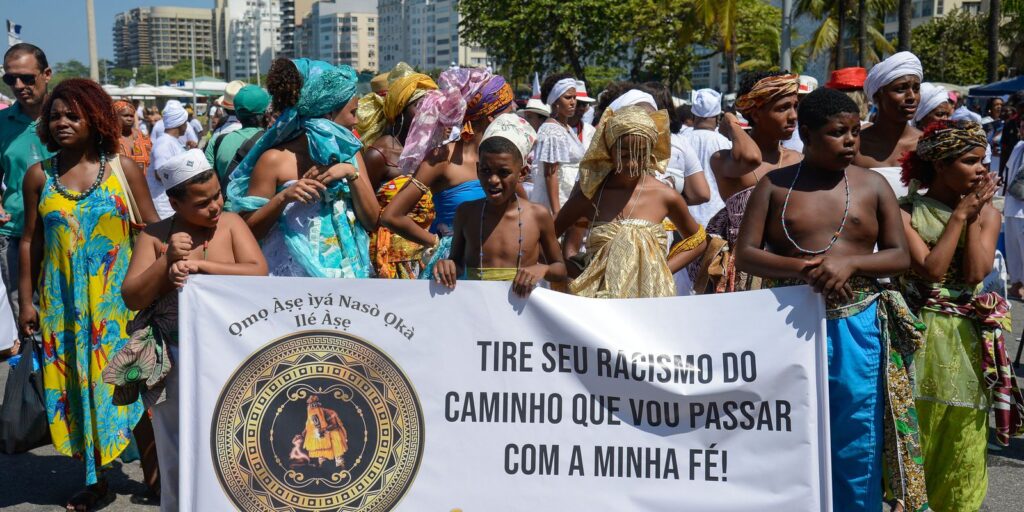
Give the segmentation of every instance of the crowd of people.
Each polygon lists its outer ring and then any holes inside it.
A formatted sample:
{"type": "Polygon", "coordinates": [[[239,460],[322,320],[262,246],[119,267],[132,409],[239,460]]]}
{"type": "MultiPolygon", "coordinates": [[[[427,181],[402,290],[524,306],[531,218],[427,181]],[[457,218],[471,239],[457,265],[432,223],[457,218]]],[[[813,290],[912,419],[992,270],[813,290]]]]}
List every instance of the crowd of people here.
{"type": "Polygon", "coordinates": [[[688,105],[678,107],[664,84],[615,82],[591,99],[585,83],[568,74],[550,74],[521,111],[510,83],[486,69],[451,68],[434,80],[402,63],[372,80],[373,91],[360,97],[354,69],[307,59],[276,59],[265,88],[238,82],[229,83],[210,135],[178,101],[168,101],[159,113],[110,98],[95,81],[69,78],[49,90],[51,71],[40,48],[18,43],[4,54],[4,79],[17,103],[0,114],[0,159],[4,188],[0,221],[0,274],[25,341],[38,337],[51,437],[58,452],[84,460],[86,488],[68,500],[68,510],[92,510],[112,498],[103,475],[113,460],[141,458],[149,493],[137,498],[177,510],[177,291],[195,274],[346,278],[427,279],[454,289],[459,280],[505,281],[520,298],[541,287],[590,298],[645,298],[733,292],[799,284],[810,284],[826,300],[833,498],[836,510],[877,510],[886,499],[903,511],[978,511],[987,490],[988,413],[995,410],[997,442],[1024,432],[1024,404],[1004,348],[1010,306],[998,293],[983,293],[980,284],[992,270],[1004,220],[992,200],[1005,188],[1007,265],[1017,294],[1024,271],[1024,142],[1004,147],[1020,130],[1024,91],[999,108],[1016,111],[988,133],[943,87],[925,82],[919,60],[908,52],[897,53],[870,68],[836,69],[826,85],[788,72],[750,73],[742,82],[733,106],[714,89],[695,90],[688,105]],[[990,172],[987,157],[998,140],[1005,172],[990,172]],[[139,365],[148,354],[163,363],[139,365]]]}

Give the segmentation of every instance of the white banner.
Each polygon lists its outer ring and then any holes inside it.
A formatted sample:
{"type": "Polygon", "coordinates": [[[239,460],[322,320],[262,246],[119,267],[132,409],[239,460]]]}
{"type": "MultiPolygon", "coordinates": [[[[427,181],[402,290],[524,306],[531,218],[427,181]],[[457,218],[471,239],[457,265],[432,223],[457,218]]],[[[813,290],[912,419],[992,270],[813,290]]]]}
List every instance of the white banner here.
{"type": "Polygon", "coordinates": [[[591,300],[539,289],[526,302],[512,296],[506,283],[460,282],[452,293],[425,281],[256,278],[195,276],[180,295],[181,469],[181,510],[362,510],[451,511],[573,510],[830,511],[824,304],[807,286],[723,295],[636,300],[591,300]]]}

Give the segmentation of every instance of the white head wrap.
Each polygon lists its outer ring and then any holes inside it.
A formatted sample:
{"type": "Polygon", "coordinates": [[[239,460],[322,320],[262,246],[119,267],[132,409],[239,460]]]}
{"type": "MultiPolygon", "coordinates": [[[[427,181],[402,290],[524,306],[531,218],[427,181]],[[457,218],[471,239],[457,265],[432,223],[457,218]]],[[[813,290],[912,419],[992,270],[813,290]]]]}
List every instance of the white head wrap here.
{"type": "Polygon", "coordinates": [[[867,75],[864,85],[864,90],[868,98],[873,100],[874,94],[883,87],[904,76],[912,75],[923,81],[923,69],[920,60],[912,52],[904,51],[893,55],[873,66],[867,75]]]}
{"type": "Polygon", "coordinates": [[[179,154],[172,157],[162,164],[157,170],[158,177],[160,181],[166,189],[172,188],[205,171],[212,169],[202,150],[195,148],[179,154]]]}
{"type": "Polygon", "coordinates": [[[693,98],[692,112],[695,117],[708,118],[717,117],[721,112],[721,93],[711,89],[700,89],[695,92],[693,98]]]}
{"type": "Polygon", "coordinates": [[[645,92],[635,89],[631,89],[612,102],[608,107],[613,113],[622,108],[633,105],[646,104],[657,110],[657,104],[653,96],[645,92]]]}
{"type": "Polygon", "coordinates": [[[494,119],[485,131],[481,140],[481,144],[488,139],[494,137],[499,137],[504,138],[510,141],[519,149],[524,164],[527,163],[528,157],[532,151],[533,145],[537,138],[537,134],[525,119],[515,114],[509,113],[501,115],[494,119]]]}
{"type": "Polygon", "coordinates": [[[941,104],[949,101],[949,92],[943,87],[926,82],[921,84],[920,94],[921,98],[916,112],[914,118],[915,123],[921,120],[941,104]]]}
{"type": "Polygon", "coordinates": [[[961,106],[954,111],[951,117],[952,120],[957,121],[962,120],[973,121],[982,124],[982,117],[978,114],[972,111],[965,106],[961,106]]]}
{"type": "Polygon", "coordinates": [[[163,119],[165,129],[172,129],[184,125],[188,119],[188,114],[182,106],[181,103],[176,100],[169,100],[166,104],[162,112],[162,121],[163,119]]]}
{"type": "Polygon", "coordinates": [[[551,105],[559,98],[567,92],[568,90],[576,87],[576,80],[573,78],[566,78],[560,80],[553,86],[546,99],[546,104],[551,105]]]}

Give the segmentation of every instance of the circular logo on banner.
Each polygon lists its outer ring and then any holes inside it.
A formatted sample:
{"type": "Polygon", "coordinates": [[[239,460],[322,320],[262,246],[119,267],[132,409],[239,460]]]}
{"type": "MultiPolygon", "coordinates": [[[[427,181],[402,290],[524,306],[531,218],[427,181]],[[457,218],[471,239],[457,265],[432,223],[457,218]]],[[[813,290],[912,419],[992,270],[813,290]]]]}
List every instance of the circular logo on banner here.
{"type": "Polygon", "coordinates": [[[272,342],[252,354],[232,375],[222,391],[214,415],[211,434],[212,455],[217,475],[227,495],[238,509],[246,511],[387,511],[394,507],[409,488],[419,466],[423,445],[423,413],[414,389],[399,367],[385,354],[366,341],[340,331],[309,331],[292,334],[272,342]]]}

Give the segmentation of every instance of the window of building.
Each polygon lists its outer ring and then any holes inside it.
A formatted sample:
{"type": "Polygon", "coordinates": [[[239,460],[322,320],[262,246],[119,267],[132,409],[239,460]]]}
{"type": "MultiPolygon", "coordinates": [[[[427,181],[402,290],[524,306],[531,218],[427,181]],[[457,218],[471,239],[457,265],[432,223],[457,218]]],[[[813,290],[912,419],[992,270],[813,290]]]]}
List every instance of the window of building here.
{"type": "Polygon", "coordinates": [[[965,12],[973,14],[979,14],[981,11],[981,1],[977,2],[965,2],[960,6],[965,12]]]}

